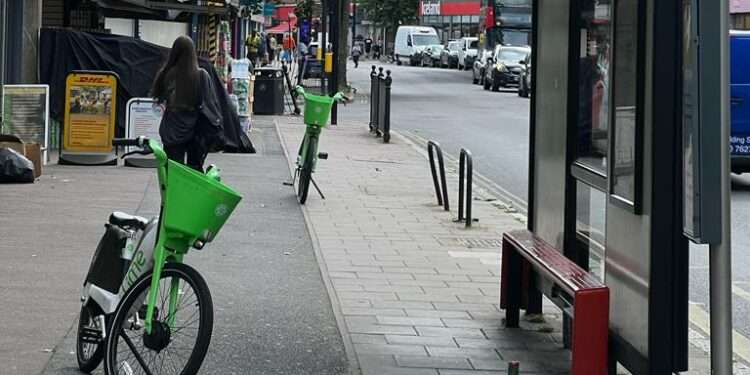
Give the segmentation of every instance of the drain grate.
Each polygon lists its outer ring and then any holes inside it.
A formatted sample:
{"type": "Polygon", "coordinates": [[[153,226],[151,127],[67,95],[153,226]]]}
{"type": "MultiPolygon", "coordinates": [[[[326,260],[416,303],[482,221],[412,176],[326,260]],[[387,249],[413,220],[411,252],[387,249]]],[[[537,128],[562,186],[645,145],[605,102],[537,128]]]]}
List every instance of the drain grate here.
{"type": "Polygon", "coordinates": [[[486,238],[464,237],[444,237],[442,238],[437,238],[438,242],[443,246],[461,246],[469,248],[502,248],[502,240],[499,238],[486,238]]]}

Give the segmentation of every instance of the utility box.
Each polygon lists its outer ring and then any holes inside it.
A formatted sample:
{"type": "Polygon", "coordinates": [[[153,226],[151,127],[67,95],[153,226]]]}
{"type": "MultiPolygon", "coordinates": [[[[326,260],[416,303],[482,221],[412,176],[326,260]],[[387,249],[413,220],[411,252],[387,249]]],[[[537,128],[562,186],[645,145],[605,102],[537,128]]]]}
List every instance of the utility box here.
{"type": "Polygon", "coordinates": [[[259,115],[281,115],[284,111],[284,102],[283,98],[284,92],[284,83],[282,70],[278,68],[257,68],[255,71],[255,81],[254,94],[253,113],[259,115]]]}

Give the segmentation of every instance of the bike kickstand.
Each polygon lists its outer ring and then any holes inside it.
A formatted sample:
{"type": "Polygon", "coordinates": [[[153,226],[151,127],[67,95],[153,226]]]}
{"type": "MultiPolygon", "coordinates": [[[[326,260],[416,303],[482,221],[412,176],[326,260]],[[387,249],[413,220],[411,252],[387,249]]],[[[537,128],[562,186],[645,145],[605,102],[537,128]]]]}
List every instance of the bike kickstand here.
{"type": "Polygon", "coordinates": [[[311,181],[313,184],[313,185],[323,200],[325,200],[326,199],[321,190],[318,186],[314,179],[313,180],[311,176],[311,181]]]}

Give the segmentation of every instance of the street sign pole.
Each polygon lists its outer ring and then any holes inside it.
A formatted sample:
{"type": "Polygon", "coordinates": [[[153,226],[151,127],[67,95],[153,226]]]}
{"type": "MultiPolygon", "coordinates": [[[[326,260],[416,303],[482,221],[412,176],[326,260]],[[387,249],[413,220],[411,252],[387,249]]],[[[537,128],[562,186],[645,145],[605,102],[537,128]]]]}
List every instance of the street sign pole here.
{"type": "MultiPolygon", "coordinates": [[[[341,6],[341,0],[330,0],[330,22],[331,28],[330,33],[332,42],[333,62],[333,69],[331,74],[330,95],[333,96],[338,91],[339,81],[339,68],[338,59],[342,58],[341,47],[339,43],[340,35],[340,30],[341,6]]],[[[338,115],[337,104],[334,102],[331,113],[331,125],[337,125],[338,115]]]]}
{"type": "Polygon", "coordinates": [[[327,3],[333,0],[321,0],[321,39],[319,42],[319,46],[322,50],[322,59],[321,86],[321,95],[323,95],[327,92],[326,87],[326,78],[325,65],[326,55],[328,51],[327,48],[327,34],[328,22],[327,18],[328,12],[327,3]]]}
{"type": "Polygon", "coordinates": [[[718,26],[717,40],[712,38],[716,42],[720,44],[721,82],[720,100],[721,110],[720,124],[721,128],[721,207],[722,213],[721,242],[710,245],[709,271],[710,275],[710,323],[711,361],[712,375],[732,375],[732,305],[731,282],[731,211],[730,148],[729,142],[730,138],[729,55],[729,36],[728,19],[729,15],[728,0],[719,0],[716,5],[718,26]]]}

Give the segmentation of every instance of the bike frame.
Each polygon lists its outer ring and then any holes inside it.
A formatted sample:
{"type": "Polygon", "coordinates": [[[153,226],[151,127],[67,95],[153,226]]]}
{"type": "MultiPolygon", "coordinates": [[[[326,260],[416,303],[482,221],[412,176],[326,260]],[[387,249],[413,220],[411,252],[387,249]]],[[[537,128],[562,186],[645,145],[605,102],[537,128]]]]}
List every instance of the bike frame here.
{"type": "MultiPolygon", "coordinates": [[[[191,245],[182,241],[168,238],[163,223],[163,215],[159,215],[159,221],[156,242],[153,253],[153,268],[151,284],[148,295],[146,315],[144,321],[144,325],[146,333],[151,334],[154,311],[158,296],[160,278],[165,264],[169,262],[182,263],[184,257],[191,245]]],[[[161,199],[161,211],[163,214],[166,199],[167,183],[168,185],[167,174],[168,157],[159,143],[154,140],[149,140],[149,147],[153,152],[158,163],[157,170],[161,199]]],[[[178,295],[179,280],[172,280],[169,292],[168,325],[173,328],[175,318],[174,314],[175,312],[178,295]]]]}
{"type": "Polygon", "coordinates": [[[306,124],[306,130],[304,138],[299,150],[297,166],[298,164],[298,171],[304,166],[306,161],[307,153],[310,147],[314,147],[314,151],[313,156],[311,174],[315,170],[317,163],[318,158],[317,155],[318,140],[322,131],[322,127],[317,125],[306,124]]]}

